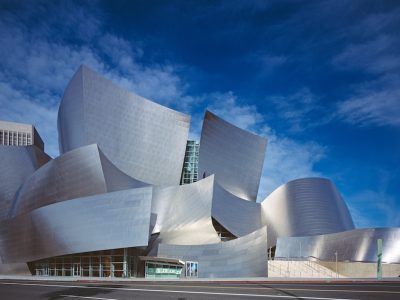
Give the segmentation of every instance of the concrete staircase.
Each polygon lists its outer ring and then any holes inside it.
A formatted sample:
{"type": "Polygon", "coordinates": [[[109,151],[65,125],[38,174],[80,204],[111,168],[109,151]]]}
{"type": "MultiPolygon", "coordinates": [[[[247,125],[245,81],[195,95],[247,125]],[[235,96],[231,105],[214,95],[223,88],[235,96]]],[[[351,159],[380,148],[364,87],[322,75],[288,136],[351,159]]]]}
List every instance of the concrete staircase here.
{"type": "Polygon", "coordinates": [[[289,278],[345,278],[345,277],[321,265],[314,261],[308,260],[268,260],[268,277],[289,278]]]}

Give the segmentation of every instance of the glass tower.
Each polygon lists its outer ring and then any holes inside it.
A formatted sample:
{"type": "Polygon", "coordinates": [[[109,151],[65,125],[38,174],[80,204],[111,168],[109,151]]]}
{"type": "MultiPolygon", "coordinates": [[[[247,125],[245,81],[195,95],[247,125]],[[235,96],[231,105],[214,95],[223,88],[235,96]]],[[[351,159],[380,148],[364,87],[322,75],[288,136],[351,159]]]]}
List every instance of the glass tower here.
{"type": "Polygon", "coordinates": [[[198,179],[198,172],[199,150],[199,144],[197,141],[189,140],[187,142],[182,172],[181,179],[181,185],[185,184],[189,184],[197,181],[198,179]]]}

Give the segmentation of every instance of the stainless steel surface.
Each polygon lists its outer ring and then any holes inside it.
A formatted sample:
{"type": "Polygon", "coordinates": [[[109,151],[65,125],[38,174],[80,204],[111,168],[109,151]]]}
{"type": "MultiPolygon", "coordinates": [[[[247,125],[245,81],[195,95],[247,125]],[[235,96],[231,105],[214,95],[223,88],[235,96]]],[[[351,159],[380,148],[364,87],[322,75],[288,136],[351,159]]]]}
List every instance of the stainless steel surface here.
{"type": "Polygon", "coordinates": [[[50,161],[28,177],[24,182],[17,194],[9,214],[10,217],[29,212],[34,209],[40,207],[70,199],[120,190],[146,186],[148,185],[133,179],[119,170],[109,162],[99,149],[97,145],[93,144],[88,146],[82,147],[66,153],[50,161]]]}
{"type": "Polygon", "coordinates": [[[261,216],[261,208],[259,203],[244,200],[232,194],[225,190],[217,183],[214,184],[212,211],[212,217],[215,219],[230,232],[237,237],[240,237],[248,234],[262,227],[261,216]]]}
{"type": "Polygon", "coordinates": [[[134,178],[152,184],[164,186],[171,185],[179,185],[191,117],[165,107],[122,89],[118,87],[108,80],[83,65],[73,77],[67,87],[59,108],[58,123],[60,149],[61,153],[83,146],[96,143],[112,163],[122,171],[134,178]]]}
{"type": "Polygon", "coordinates": [[[335,251],[339,261],[377,262],[377,239],[383,239],[383,251],[382,262],[387,263],[400,263],[400,228],[370,228],[368,229],[359,229],[323,235],[299,237],[286,237],[278,238],[277,246],[275,256],[278,257],[305,257],[312,256],[322,260],[335,261],[335,251]]]}
{"type": "Polygon", "coordinates": [[[154,187],[153,198],[152,212],[156,217],[156,222],[152,233],[160,233],[158,242],[178,244],[182,245],[216,243],[220,240],[212,224],[211,213],[214,182],[214,176],[210,176],[195,183],[180,186],[164,187],[154,187]]]}
{"type": "Polygon", "coordinates": [[[25,262],[61,255],[109,249],[143,246],[147,246],[149,235],[152,189],[151,187],[144,187],[69,200],[45,206],[34,210],[28,213],[0,222],[0,254],[4,263],[25,262]]]}
{"type": "Polygon", "coordinates": [[[354,225],[347,207],[340,194],[334,185],[330,180],[322,178],[304,178],[291,181],[279,187],[266,198],[262,203],[262,210],[263,224],[267,225],[268,231],[269,246],[275,246],[277,237],[294,236],[303,236],[324,234],[337,232],[354,229],[354,225]]]}
{"type": "Polygon", "coordinates": [[[247,200],[256,201],[264,159],[267,141],[266,139],[241,129],[225,121],[208,111],[207,111],[204,118],[201,135],[199,157],[199,169],[198,173],[199,179],[215,173],[215,180],[226,190],[240,198],[247,200]]]}
{"type": "Polygon", "coordinates": [[[215,244],[199,245],[182,245],[160,244],[158,250],[157,256],[161,257],[174,258],[186,261],[195,261],[199,263],[198,272],[198,277],[223,277],[227,278],[238,277],[263,277],[267,276],[268,269],[266,256],[267,242],[267,229],[264,227],[247,235],[237,239],[225,242],[220,242],[215,244]]]}
{"type": "Polygon", "coordinates": [[[24,181],[41,166],[50,160],[51,158],[41,150],[35,146],[8,146],[0,145],[1,170],[0,173],[0,221],[7,218],[15,197],[16,192],[24,181]]]}

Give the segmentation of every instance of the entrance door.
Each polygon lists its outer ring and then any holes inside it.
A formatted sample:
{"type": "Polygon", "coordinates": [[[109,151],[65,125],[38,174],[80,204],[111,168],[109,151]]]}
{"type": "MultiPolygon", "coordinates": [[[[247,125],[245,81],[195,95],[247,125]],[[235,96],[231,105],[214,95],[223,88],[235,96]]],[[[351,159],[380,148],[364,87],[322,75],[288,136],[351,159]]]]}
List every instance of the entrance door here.
{"type": "Polygon", "coordinates": [[[81,276],[81,267],[80,263],[74,263],[73,266],[73,276],[81,276]]]}
{"type": "Polygon", "coordinates": [[[188,261],[185,264],[185,271],[186,277],[198,277],[198,262],[188,261]]]}

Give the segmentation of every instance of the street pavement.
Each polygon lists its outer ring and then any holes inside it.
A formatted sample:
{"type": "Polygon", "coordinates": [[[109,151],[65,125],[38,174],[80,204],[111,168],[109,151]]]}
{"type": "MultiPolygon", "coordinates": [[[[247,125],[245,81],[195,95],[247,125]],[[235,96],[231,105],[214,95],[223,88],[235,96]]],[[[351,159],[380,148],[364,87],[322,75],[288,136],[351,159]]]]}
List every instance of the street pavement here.
{"type": "Polygon", "coordinates": [[[53,300],[62,299],[66,300],[81,299],[114,300],[143,299],[169,299],[182,300],[215,299],[288,299],[320,300],[343,299],[372,300],[400,299],[400,281],[385,282],[369,281],[362,282],[358,281],[353,282],[349,281],[327,282],[308,281],[298,282],[291,281],[285,282],[263,281],[254,282],[248,281],[225,282],[219,281],[135,281],[128,282],[80,281],[73,282],[51,281],[9,280],[0,280],[0,300],[26,299],[33,300],[40,299],[53,300]]]}

